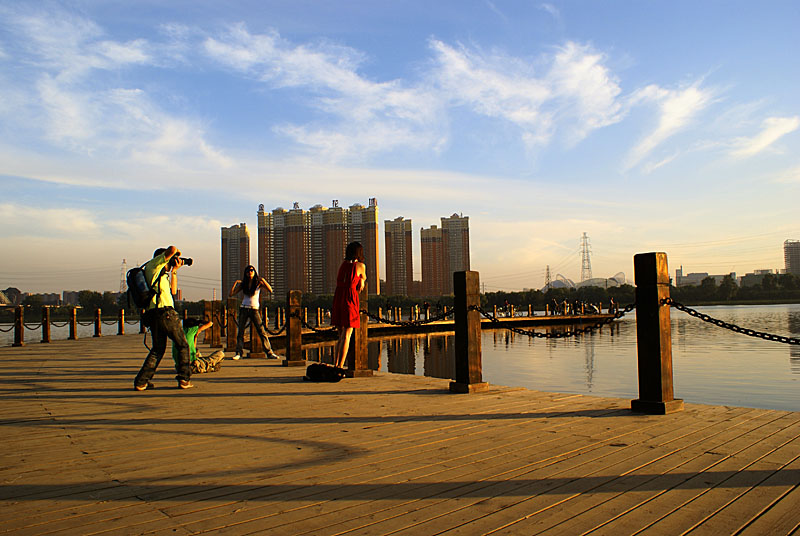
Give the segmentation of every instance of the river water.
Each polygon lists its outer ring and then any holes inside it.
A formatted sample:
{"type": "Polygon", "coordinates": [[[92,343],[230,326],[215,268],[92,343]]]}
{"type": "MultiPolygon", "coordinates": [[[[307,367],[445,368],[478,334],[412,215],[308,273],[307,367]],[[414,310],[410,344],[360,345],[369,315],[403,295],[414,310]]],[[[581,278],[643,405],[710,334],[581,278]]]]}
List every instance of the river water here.
{"type": "MultiPolygon", "coordinates": [[[[682,312],[671,309],[675,397],[687,402],[800,411],[800,346],[767,341],[735,333],[701,321],[682,312]]],[[[628,398],[638,398],[635,314],[629,313],[620,321],[589,334],[567,339],[536,339],[503,330],[482,330],[483,379],[491,384],[522,387],[544,391],[628,398]]],[[[376,370],[450,378],[454,376],[454,338],[453,333],[390,337],[369,342],[370,363],[376,370]]],[[[782,305],[697,307],[699,311],[742,327],[787,336],[800,337],[800,304],[782,305]]],[[[308,350],[308,359],[331,362],[331,346],[308,350]]],[[[27,332],[26,341],[31,343],[40,341],[40,332],[27,332]]],[[[80,337],[92,336],[93,327],[81,328],[80,337]]],[[[13,333],[6,333],[0,344],[11,345],[13,333]]],[[[104,334],[116,334],[116,327],[103,325],[104,334]]],[[[53,328],[53,339],[66,337],[66,329],[63,337],[53,328]]],[[[131,332],[135,332],[137,326],[126,327],[131,332]]]]}
{"type": "MultiPolygon", "coordinates": [[[[687,402],[800,411],[800,346],[767,341],[731,332],[672,309],[671,316],[675,397],[687,402]]],[[[635,314],[630,313],[612,326],[576,338],[560,339],[536,339],[504,330],[482,330],[483,380],[493,384],[524,387],[535,390],[638,399],[636,336],[635,314]]],[[[452,333],[395,337],[370,342],[370,360],[373,367],[385,371],[450,378],[454,376],[454,338],[452,333]]],[[[717,306],[696,308],[710,316],[748,328],[780,335],[800,337],[800,304],[760,306],[717,306]]],[[[323,351],[322,360],[329,361],[329,352],[323,351]]],[[[309,358],[318,359],[318,353],[309,358]]]]}

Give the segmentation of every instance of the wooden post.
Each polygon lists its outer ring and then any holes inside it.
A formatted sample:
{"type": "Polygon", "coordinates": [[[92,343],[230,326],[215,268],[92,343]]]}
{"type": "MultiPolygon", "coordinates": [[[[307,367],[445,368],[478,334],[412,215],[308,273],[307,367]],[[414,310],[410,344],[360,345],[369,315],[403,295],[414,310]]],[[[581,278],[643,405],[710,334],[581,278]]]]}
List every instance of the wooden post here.
{"type": "Polygon", "coordinates": [[[321,326],[322,322],[322,315],[321,308],[317,307],[316,310],[316,320],[315,327],[319,328],[321,326]]]}
{"type": "Polygon", "coordinates": [[[238,318],[237,313],[237,298],[229,297],[226,304],[227,314],[227,321],[226,340],[225,351],[230,352],[236,352],[237,323],[238,318]]]}
{"type": "Polygon", "coordinates": [[[480,294],[479,273],[472,271],[462,271],[453,273],[455,318],[455,381],[450,383],[449,388],[451,392],[460,393],[470,393],[488,390],[488,383],[482,381],[481,340],[480,311],[472,308],[480,305],[480,294]]]}
{"type": "Polygon", "coordinates": [[[529,317],[533,316],[532,311],[532,305],[530,304],[528,304],[528,312],[527,316],[529,317]]]}
{"type": "Polygon", "coordinates": [[[368,311],[368,295],[367,288],[368,282],[365,283],[364,287],[359,294],[359,300],[360,316],[359,320],[360,326],[354,329],[352,336],[348,354],[345,361],[346,365],[346,377],[350,378],[361,377],[369,377],[373,376],[373,370],[369,368],[368,349],[368,326],[369,318],[363,311],[368,311]]]}
{"type": "Polygon", "coordinates": [[[140,318],[140,328],[139,333],[143,335],[146,331],[146,329],[144,325],[143,318],[146,312],[145,310],[139,310],[140,318]]]}
{"type": "Polygon", "coordinates": [[[118,331],[117,335],[124,335],[125,333],[125,315],[124,310],[122,307],[119,311],[118,316],[118,331]]]}
{"type": "Polygon", "coordinates": [[[22,305],[17,305],[15,312],[15,323],[14,342],[11,346],[17,347],[21,347],[25,345],[24,340],[24,314],[22,305]]]}
{"type": "Polygon", "coordinates": [[[100,307],[95,311],[94,326],[94,333],[93,337],[102,337],[102,322],[101,317],[102,319],[102,313],[100,307]]]}
{"type": "Polygon", "coordinates": [[[515,307],[514,305],[510,305],[510,317],[515,317],[515,307]]]}
{"type": "Polygon", "coordinates": [[[430,305],[426,303],[424,307],[425,319],[426,321],[429,320],[430,316],[430,305]]]}
{"type": "Polygon", "coordinates": [[[286,357],[281,364],[284,366],[305,366],[306,362],[303,355],[302,348],[302,338],[301,311],[302,291],[292,290],[287,293],[286,304],[286,357]]]}
{"type": "Polygon", "coordinates": [[[495,305],[493,305],[493,315],[496,319],[497,317],[497,306],[495,305]]]}
{"type": "Polygon", "coordinates": [[[669,298],[669,277],[666,253],[659,252],[638,254],[634,256],[635,285],[639,398],[630,402],[633,411],[651,414],[667,414],[683,410],[683,400],[673,398],[673,386],[670,316],[670,306],[662,303],[662,299],[669,298]]]}
{"type": "Polygon", "coordinates": [[[188,318],[188,309],[184,309],[183,312],[183,320],[187,320],[188,318]]]}
{"type": "Polygon", "coordinates": [[[68,340],[77,340],[78,336],[77,335],[77,308],[73,307],[70,311],[69,316],[69,335],[68,340]]]}
{"type": "Polygon", "coordinates": [[[305,308],[302,308],[302,319],[303,321],[301,325],[301,328],[308,323],[308,311],[307,307],[303,307],[305,308]]]}
{"type": "Polygon", "coordinates": [[[49,306],[42,306],[42,343],[50,343],[51,341],[50,310],[49,306]]]}
{"type": "Polygon", "coordinates": [[[210,329],[211,333],[211,342],[210,346],[213,348],[222,348],[223,346],[221,342],[221,334],[222,328],[219,317],[220,313],[223,309],[221,300],[212,300],[211,305],[211,316],[209,320],[213,321],[210,329]]]}

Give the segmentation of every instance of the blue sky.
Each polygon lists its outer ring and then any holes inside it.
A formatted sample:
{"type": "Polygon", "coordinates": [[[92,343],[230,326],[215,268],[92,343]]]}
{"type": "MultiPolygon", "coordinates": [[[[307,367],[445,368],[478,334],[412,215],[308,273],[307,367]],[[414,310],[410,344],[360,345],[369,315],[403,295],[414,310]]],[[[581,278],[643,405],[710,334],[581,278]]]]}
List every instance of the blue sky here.
{"type": "Polygon", "coordinates": [[[796,58],[800,5],[796,2],[697,2],[375,1],[87,2],[0,2],[0,227],[0,286],[35,292],[119,288],[121,261],[144,262],[158,246],[176,244],[197,263],[183,273],[183,289],[190,299],[208,298],[218,284],[220,227],[246,221],[252,232],[254,253],[257,206],[353,204],[377,197],[382,221],[402,216],[413,219],[416,275],[419,279],[419,230],[455,212],[470,216],[472,263],[488,290],[542,287],[545,270],[579,280],[581,234],[591,237],[593,275],[607,277],[622,271],[632,280],[632,256],[641,251],[667,251],[672,271],[724,273],[783,267],[782,242],[800,238],[797,205],[800,181],[800,72],[796,58]]]}

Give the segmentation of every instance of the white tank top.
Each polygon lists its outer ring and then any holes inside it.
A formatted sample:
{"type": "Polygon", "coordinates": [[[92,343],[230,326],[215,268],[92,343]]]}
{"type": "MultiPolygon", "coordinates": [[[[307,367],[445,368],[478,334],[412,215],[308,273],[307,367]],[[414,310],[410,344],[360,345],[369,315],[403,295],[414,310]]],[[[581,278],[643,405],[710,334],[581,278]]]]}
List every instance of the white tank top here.
{"type": "Polygon", "coordinates": [[[260,302],[259,298],[260,294],[260,286],[255,291],[252,296],[248,295],[243,292],[243,296],[242,307],[257,309],[261,308],[260,307],[260,302]]]}

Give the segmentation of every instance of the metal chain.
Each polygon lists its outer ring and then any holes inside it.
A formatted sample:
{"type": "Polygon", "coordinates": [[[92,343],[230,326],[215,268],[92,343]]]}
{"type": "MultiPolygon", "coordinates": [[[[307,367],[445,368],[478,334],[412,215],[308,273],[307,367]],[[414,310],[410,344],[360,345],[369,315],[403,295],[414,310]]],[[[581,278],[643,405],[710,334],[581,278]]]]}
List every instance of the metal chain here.
{"type": "Polygon", "coordinates": [[[556,332],[552,333],[548,332],[543,333],[502,325],[503,323],[492,314],[488,313],[479,306],[470,306],[470,310],[477,310],[483,316],[501,327],[522,335],[539,338],[554,339],[572,337],[591,332],[601,327],[621,318],[636,307],[635,303],[626,306],[621,310],[616,312],[613,316],[607,318],[587,327],[561,332],[556,332]]]}
{"type": "Polygon", "coordinates": [[[69,321],[65,322],[60,324],[56,322],[51,322],[52,326],[56,327],[57,328],[61,328],[67,326],[69,323],[69,321]]]}
{"type": "Polygon", "coordinates": [[[275,331],[270,330],[269,328],[265,327],[266,331],[271,335],[275,336],[280,334],[286,330],[286,324],[284,324],[279,330],[275,331]]]}
{"type": "Polygon", "coordinates": [[[387,319],[380,318],[380,317],[365,310],[361,310],[360,312],[375,320],[380,323],[410,327],[422,325],[446,319],[454,314],[454,309],[450,311],[430,318],[426,320],[412,321],[394,321],[387,319]]]}
{"type": "Polygon", "coordinates": [[[94,321],[90,321],[86,322],[77,321],[75,322],[79,325],[86,326],[90,326],[94,325],[94,321]]]}
{"type": "Polygon", "coordinates": [[[101,323],[105,325],[116,325],[118,322],[118,320],[114,320],[108,321],[101,320],[101,323]]]}
{"type": "Polygon", "coordinates": [[[17,326],[13,325],[8,328],[9,329],[4,329],[0,328],[0,332],[5,333],[7,333],[13,330],[17,326]]]}
{"type": "Polygon", "coordinates": [[[717,319],[686,306],[669,298],[664,298],[661,303],[675,308],[701,320],[732,331],[753,337],[760,338],[766,340],[788,344],[800,345],[800,338],[796,338],[777,335],[762,332],[747,328],[743,328],[737,325],[717,319]]]}
{"type": "Polygon", "coordinates": [[[27,329],[31,330],[35,330],[41,327],[42,326],[42,322],[40,321],[39,323],[33,324],[24,323],[24,327],[27,329]]]}

